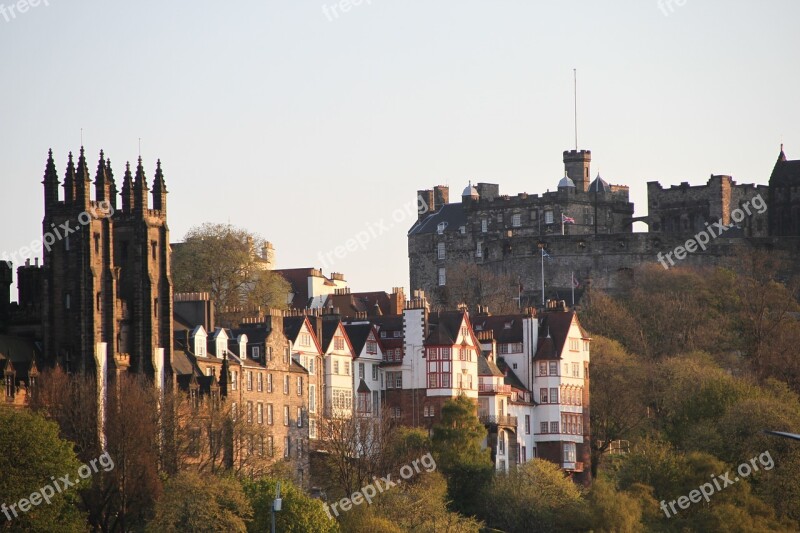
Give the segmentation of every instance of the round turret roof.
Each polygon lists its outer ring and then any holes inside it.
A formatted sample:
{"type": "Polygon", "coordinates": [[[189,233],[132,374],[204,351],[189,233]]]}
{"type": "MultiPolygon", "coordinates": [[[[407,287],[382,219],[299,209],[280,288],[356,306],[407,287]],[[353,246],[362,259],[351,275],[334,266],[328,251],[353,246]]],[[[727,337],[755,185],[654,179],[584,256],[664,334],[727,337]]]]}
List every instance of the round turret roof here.
{"type": "Polygon", "coordinates": [[[471,185],[470,181],[463,191],[462,193],[462,197],[478,198],[479,194],[477,190],[474,186],[471,185]]]}
{"type": "Polygon", "coordinates": [[[558,188],[575,188],[575,185],[573,181],[569,177],[565,175],[559,182],[558,184],[558,188]]]}

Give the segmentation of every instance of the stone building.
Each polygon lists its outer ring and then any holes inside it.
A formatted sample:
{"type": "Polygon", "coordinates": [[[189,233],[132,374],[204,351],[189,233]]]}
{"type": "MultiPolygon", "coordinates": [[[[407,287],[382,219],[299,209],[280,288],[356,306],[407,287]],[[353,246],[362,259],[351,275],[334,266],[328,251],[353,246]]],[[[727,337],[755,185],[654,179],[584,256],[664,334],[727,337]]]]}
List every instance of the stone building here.
{"type": "Polygon", "coordinates": [[[93,184],[90,178],[88,165],[82,146],[76,167],[70,152],[61,195],[60,183],[51,151],[47,160],[44,177],[43,261],[41,278],[43,357],[46,364],[59,363],[70,371],[94,371],[97,362],[104,361],[111,372],[129,369],[155,377],[161,384],[171,373],[170,356],[172,352],[172,283],[169,269],[170,261],[169,231],[167,224],[167,191],[160,161],[157,162],[152,188],[152,209],[149,202],[150,192],[140,157],[133,176],[128,163],[123,179],[120,203],[111,163],[101,151],[93,184]]]}
{"type": "Polygon", "coordinates": [[[511,277],[519,282],[519,306],[540,305],[546,299],[571,301],[574,292],[576,302],[589,285],[610,292],[626,287],[637,265],[658,262],[659,255],[673,251],[699,232],[719,221],[732,225],[721,235],[711,240],[706,249],[689,255],[681,264],[700,266],[730,266],[741,253],[748,250],[776,249],[788,251],[797,259],[797,239],[800,234],[800,169],[800,161],[788,161],[782,149],[768,186],[736,183],[730,176],[713,176],[702,186],[681,185],[665,188],[657,182],[648,183],[648,216],[635,217],[626,186],[610,185],[598,176],[589,184],[591,153],[587,151],[564,151],[565,176],[558,184],[557,190],[538,195],[501,196],[497,184],[468,185],[459,203],[449,203],[449,188],[440,186],[417,193],[430,207],[408,231],[410,287],[427,291],[434,303],[445,300],[448,273],[464,264],[476,264],[492,273],[511,277]],[[632,224],[638,221],[649,225],[649,232],[632,233],[632,224]],[[746,218],[738,221],[731,219],[738,208],[749,208],[746,218]],[[753,199],[764,200],[761,211],[754,209],[753,199]]]}

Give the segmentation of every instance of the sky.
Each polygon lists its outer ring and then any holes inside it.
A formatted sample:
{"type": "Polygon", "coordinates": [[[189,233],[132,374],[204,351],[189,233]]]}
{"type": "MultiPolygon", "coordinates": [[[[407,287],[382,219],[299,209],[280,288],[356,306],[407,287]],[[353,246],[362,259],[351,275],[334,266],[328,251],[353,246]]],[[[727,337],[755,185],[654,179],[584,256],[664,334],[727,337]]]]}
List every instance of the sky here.
{"type": "Polygon", "coordinates": [[[135,162],[140,150],[150,182],[160,157],[169,193],[168,221],[172,241],[180,241],[189,229],[205,222],[228,223],[253,231],[274,244],[278,268],[315,267],[343,273],[354,290],[383,290],[408,285],[407,232],[416,217],[411,210],[417,190],[448,184],[456,202],[468,181],[500,183],[501,194],[540,193],[554,189],[563,174],[562,151],[574,148],[573,69],[578,73],[578,147],[592,151],[592,170],[611,183],[629,185],[637,216],[646,215],[646,182],[704,184],[711,174],[731,174],[738,183],[766,183],[783,141],[788,158],[800,160],[800,33],[798,0],[641,0],[548,2],[527,0],[285,0],[193,1],[43,0],[23,10],[9,0],[0,0],[0,225],[0,254],[10,255],[40,236],[43,211],[42,176],[50,147],[62,180],[69,151],[78,152],[82,136],[93,177],[101,148],[110,159],[119,184],[127,161],[135,162]],[[330,252],[358,237],[364,244],[340,258],[330,252]]]}

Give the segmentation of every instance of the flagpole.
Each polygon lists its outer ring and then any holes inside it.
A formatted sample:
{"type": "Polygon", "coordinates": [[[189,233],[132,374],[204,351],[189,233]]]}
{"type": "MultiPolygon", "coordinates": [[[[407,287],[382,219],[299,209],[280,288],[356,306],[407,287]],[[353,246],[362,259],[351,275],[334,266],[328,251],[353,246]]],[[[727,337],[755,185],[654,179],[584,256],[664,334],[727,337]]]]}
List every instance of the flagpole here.
{"type": "Polygon", "coordinates": [[[562,210],[561,217],[561,228],[562,236],[564,236],[564,215],[562,210]]]}
{"type": "Polygon", "coordinates": [[[574,270],[572,273],[571,271],[572,301],[572,306],[574,309],[575,305],[575,285],[574,270]]]}
{"type": "Polygon", "coordinates": [[[541,245],[541,272],[542,294],[542,305],[544,308],[545,304],[545,293],[544,270],[544,247],[545,246],[541,245]]]}

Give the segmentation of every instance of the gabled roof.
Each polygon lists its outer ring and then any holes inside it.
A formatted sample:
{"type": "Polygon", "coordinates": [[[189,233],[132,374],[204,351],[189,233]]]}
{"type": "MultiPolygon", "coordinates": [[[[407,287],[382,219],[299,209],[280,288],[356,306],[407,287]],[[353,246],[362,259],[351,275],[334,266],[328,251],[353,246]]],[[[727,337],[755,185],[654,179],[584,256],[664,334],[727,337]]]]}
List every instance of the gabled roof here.
{"type": "Polygon", "coordinates": [[[299,336],[305,325],[315,345],[319,353],[324,353],[316,333],[308,317],[304,315],[300,316],[284,317],[283,322],[283,331],[285,336],[294,344],[296,344],[299,336]]]}
{"type": "Polygon", "coordinates": [[[408,235],[432,234],[438,232],[439,224],[445,223],[444,233],[453,233],[459,231],[460,226],[465,225],[467,221],[463,207],[461,203],[444,204],[439,210],[419,221],[409,230],[408,235]]]}
{"type": "Polygon", "coordinates": [[[361,379],[359,384],[357,388],[357,392],[360,393],[370,393],[371,391],[367,384],[365,383],[364,379],[361,379]]]}
{"type": "Polygon", "coordinates": [[[571,327],[574,319],[576,322],[582,337],[587,339],[590,337],[577,320],[577,316],[574,310],[565,312],[549,312],[543,313],[540,324],[539,331],[539,339],[535,360],[542,359],[560,359],[571,327]]]}
{"type": "Polygon", "coordinates": [[[291,306],[300,309],[304,309],[308,307],[310,301],[310,297],[308,289],[308,279],[313,269],[309,268],[297,268],[293,269],[281,269],[272,271],[283,276],[286,281],[290,284],[294,297],[291,306]]]}
{"type": "Polygon", "coordinates": [[[360,324],[345,324],[344,328],[349,338],[355,354],[357,356],[361,354],[368,338],[373,329],[373,325],[366,323],[362,323],[360,324]]]}
{"type": "Polygon", "coordinates": [[[781,151],[775,165],[769,181],[770,185],[795,185],[800,184],[800,160],[788,160],[781,146],[781,151]]]}
{"type": "Polygon", "coordinates": [[[338,308],[343,316],[354,316],[358,313],[366,313],[370,315],[386,315],[395,312],[392,308],[389,294],[383,291],[366,292],[335,294],[327,295],[325,302],[323,307],[331,307],[338,308]],[[380,313],[376,313],[376,305],[379,312],[380,313]]]}
{"type": "Polygon", "coordinates": [[[429,318],[430,332],[425,342],[426,345],[454,345],[459,336],[461,325],[465,322],[465,311],[446,311],[448,312],[430,313],[429,318]]]}
{"type": "Polygon", "coordinates": [[[341,333],[352,354],[357,355],[350,340],[346,330],[340,320],[323,320],[322,325],[322,334],[321,345],[323,349],[323,353],[327,353],[331,346],[332,341],[341,325],[341,333]]]}

